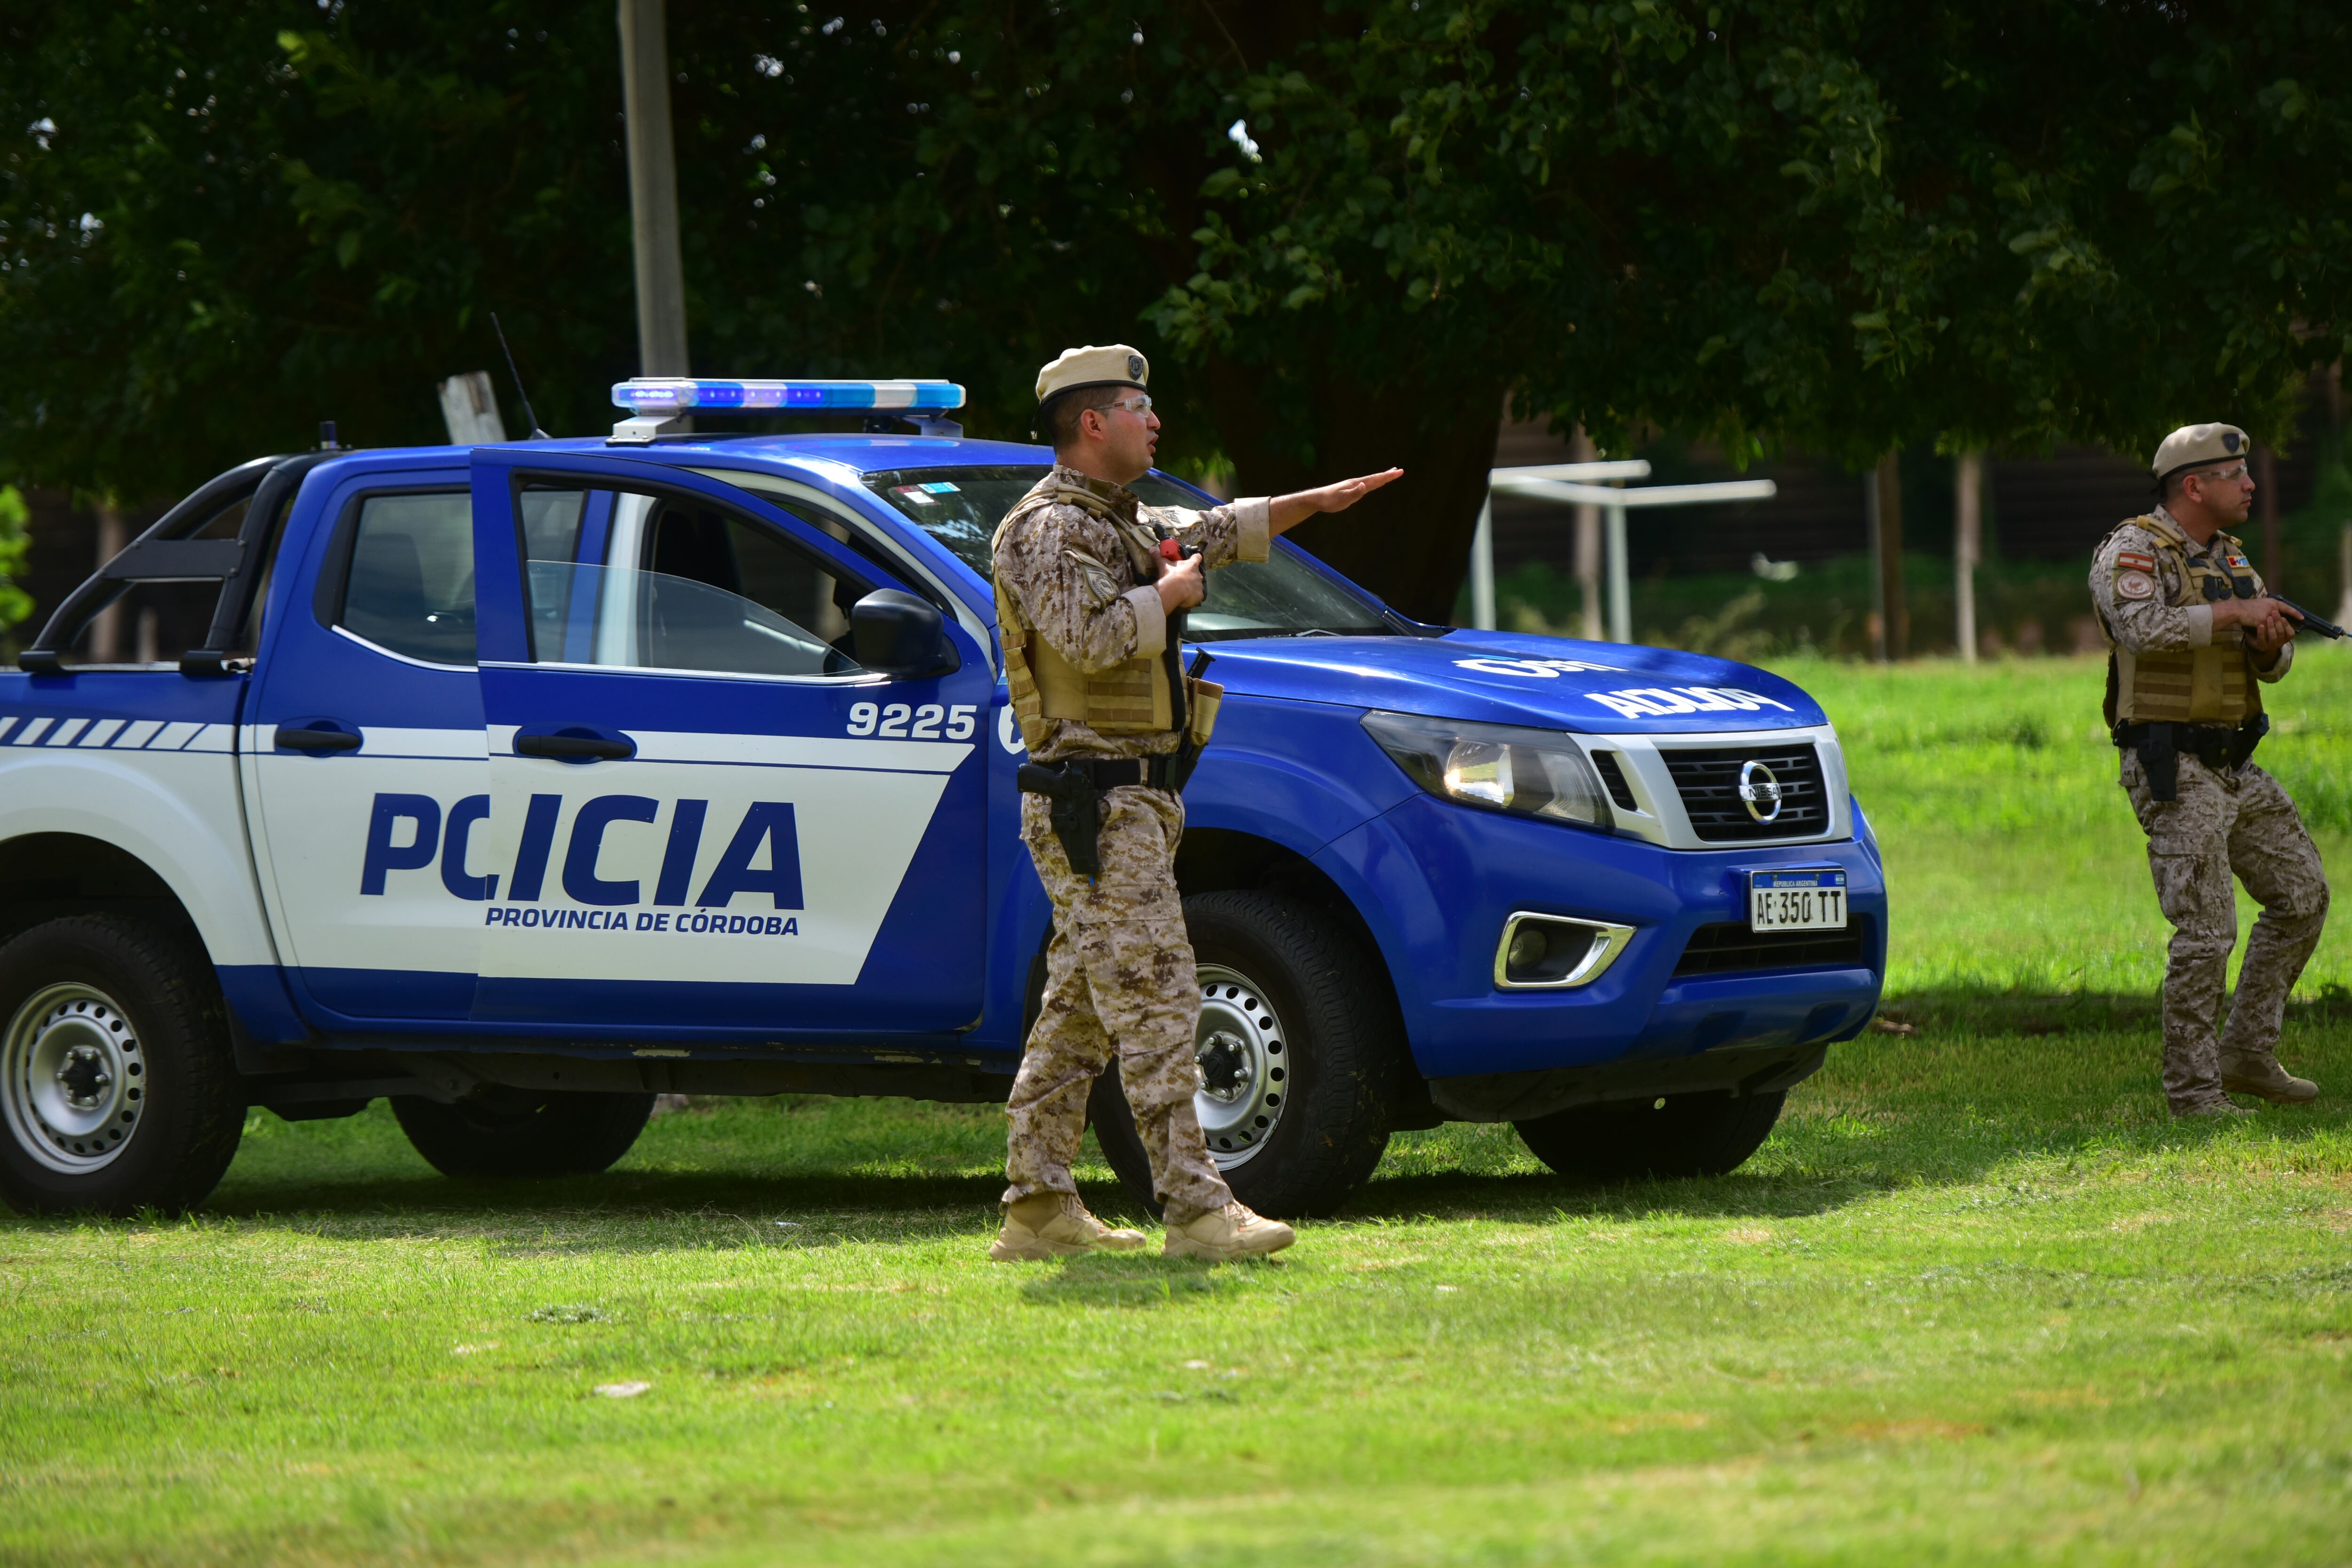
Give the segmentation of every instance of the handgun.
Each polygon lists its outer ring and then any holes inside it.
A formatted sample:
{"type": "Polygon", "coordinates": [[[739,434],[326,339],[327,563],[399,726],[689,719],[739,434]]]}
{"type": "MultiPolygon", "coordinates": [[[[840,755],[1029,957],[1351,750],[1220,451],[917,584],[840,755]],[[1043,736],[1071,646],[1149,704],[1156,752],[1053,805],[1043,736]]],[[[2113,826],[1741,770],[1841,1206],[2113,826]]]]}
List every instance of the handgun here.
{"type": "Polygon", "coordinates": [[[2346,629],[2300,605],[2294,601],[2273,591],[2268,595],[2295,616],[2298,621],[2297,631],[2311,631],[2329,639],[2340,639],[2347,636],[2346,629]]]}

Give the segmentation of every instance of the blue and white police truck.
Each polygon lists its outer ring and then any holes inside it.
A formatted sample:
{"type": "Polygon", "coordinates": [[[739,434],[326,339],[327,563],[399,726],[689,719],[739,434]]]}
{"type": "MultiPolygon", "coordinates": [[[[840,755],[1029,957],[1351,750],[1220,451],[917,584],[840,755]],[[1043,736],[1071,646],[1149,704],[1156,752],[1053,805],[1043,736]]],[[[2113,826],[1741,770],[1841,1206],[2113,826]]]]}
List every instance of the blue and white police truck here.
{"type": "MultiPolygon", "coordinates": [[[[659,1092],[868,1094],[1001,1103],[1039,994],[1051,911],[1017,832],[1020,738],[1009,707],[989,583],[992,528],[1050,462],[1043,448],[961,438],[951,383],[634,381],[614,389],[625,417],[611,437],[257,458],[190,494],[62,604],[0,688],[0,1194],[20,1210],[181,1208],[214,1188],[254,1106],[292,1120],[352,1115],[380,1096],[435,1166],[465,1176],[596,1172],[629,1150],[659,1092]],[[177,657],[94,662],[91,626],[161,590],[196,608],[177,657]],[[772,409],[863,413],[861,433],[716,436],[713,413],[772,409]]],[[[1199,1116],[1213,1154],[1244,1200],[1275,1215],[1329,1211],[1369,1177],[1392,1132],[1455,1120],[1510,1122],[1549,1166],[1589,1178],[1727,1172],[1760,1145],[1790,1089],[1873,1016],[1885,965],[1885,877],[1829,721],[1801,689],[1763,670],[1680,652],[1423,625],[1281,540],[1267,561],[1216,572],[1186,637],[1226,693],[1215,738],[1190,782],[1179,875],[1200,967],[1199,1116]]],[[[1145,1195],[1147,1167],[1112,1071],[1091,1109],[1109,1163],[1145,1195]]],[[[1212,504],[1158,472],[1135,487],[1150,504],[1212,504]]]]}

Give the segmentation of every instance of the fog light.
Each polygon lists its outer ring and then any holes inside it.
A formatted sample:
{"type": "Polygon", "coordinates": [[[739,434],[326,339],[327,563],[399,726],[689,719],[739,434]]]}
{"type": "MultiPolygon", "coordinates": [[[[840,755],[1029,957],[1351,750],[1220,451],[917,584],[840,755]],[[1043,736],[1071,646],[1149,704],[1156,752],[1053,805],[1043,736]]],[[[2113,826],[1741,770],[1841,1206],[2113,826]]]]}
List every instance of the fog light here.
{"type": "Polygon", "coordinates": [[[1606,971],[1633,935],[1633,927],[1612,923],[1521,911],[1511,916],[1503,932],[1495,961],[1495,984],[1501,989],[1563,989],[1589,984],[1606,971]]]}

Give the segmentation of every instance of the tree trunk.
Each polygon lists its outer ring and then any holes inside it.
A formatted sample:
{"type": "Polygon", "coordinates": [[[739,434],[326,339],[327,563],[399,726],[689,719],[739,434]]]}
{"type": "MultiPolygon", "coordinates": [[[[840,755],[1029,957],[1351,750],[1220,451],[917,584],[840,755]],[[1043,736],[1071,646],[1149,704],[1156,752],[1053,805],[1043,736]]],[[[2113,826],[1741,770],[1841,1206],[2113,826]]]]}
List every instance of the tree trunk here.
{"type": "MultiPolygon", "coordinates": [[[[1603,641],[1601,517],[1599,506],[1581,502],[1574,508],[1574,566],[1580,592],[1580,636],[1587,641],[1603,641]]],[[[1581,425],[1577,426],[1570,441],[1571,461],[1587,462],[1597,459],[1595,445],[1581,425]]]]}
{"type": "Polygon", "coordinates": [[[2257,483],[2263,546],[2261,567],[2266,577],[2266,586],[2274,591],[2284,590],[2284,573],[2279,533],[2279,519],[2273,453],[2266,443],[2255,448],[2255,475],[2257,483]]]}
{"type": "Polygon", "coordinates": [[[1903,575],[1903,535],[1899,454],[1892,450],[1881,458],[1875,469],[1877,563],[1879,569],[1884,637],[1884,658],[1894,662],[1907,658],[1909,626],[1903,575]]]}
{"type": "Polygon", "coordinates": [[[1974,572],[1981,553],[1981,505],[1985,456],[1979,448],[1960,452],[1956,464],[1955,539],[1956,637],[1963,664],[1974,665],[1978,659],[1978,637],[1974,572]]]}
{"type": "Polygon", "coordinates": [[[1234,466],[1237,495],[1280,495],[1400,466],[1404,476],[1343,513],[1311,518],[1287,536],[1410,616],[1440,625],[1452,620],[1496,449],[1505,398],[1500,385],[1436,401],[1427,392],[1403,387],[1374,389],[1334,377],[1303,376],[1293,382],[1310,401],[1307,424],[1314,449],[1311,462],[1270,437],[1275,425],[1264,400],[1275,387],[1252,368],[1220,360],[1208,368],[1221,439],[1234,466]]]}
{"type": "MultiPolygon", "coordinates": [[[[98,613],[89,627],[87,658],[92,664],[114,664],[123,659],[123,605],[119,602],[98,613]]],[[[127,547],[130,538],[128,524],[120,507],[110,496],[98,500],[94,505],[97,566],[101,569],[127,547]]]]}

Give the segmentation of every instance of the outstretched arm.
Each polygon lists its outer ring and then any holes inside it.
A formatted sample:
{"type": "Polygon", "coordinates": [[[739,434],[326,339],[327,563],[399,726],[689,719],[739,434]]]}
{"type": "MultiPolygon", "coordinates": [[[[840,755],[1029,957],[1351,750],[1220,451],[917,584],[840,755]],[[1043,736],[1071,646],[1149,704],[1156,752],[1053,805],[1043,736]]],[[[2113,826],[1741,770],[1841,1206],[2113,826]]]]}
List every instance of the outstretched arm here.
{"type": "Polygon", "coordinates": [[[1268,504],[1270,532],[1277,536],[1312,515],[1344,510],[1367,495],[1402,476],[1402,468],[1392,468],[1383,472],[1337,482],[1318,489],[1271,499],[1268,504]]]}

